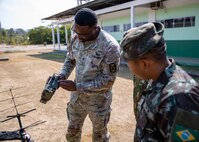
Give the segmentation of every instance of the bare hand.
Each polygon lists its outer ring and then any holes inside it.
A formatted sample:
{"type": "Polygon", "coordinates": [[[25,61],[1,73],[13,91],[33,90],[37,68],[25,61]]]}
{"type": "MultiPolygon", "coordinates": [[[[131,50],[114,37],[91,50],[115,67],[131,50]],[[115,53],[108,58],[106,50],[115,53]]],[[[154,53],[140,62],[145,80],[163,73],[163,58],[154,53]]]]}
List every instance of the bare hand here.
{"type": "Polygon", "coordinates": [[[76,91],[76,83],[70,80],[59,80],[58,83],[59,81],[59,86],[64,89],[70,91],[76,91]]]}

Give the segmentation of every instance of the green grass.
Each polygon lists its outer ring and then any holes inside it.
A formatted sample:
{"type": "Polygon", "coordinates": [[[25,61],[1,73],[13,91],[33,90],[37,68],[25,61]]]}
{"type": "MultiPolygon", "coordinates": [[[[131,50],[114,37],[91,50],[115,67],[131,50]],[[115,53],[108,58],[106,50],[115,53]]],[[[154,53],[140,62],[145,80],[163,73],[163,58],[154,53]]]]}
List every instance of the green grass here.
{"type": "MultiPolygon", "coordinates": [[[[43,59],[50,60],[63,63],[65,59],[66,52],[58,51],[52,51],[54,52],[50,52],[33,55],[29,55],[31,56],[43,59]]],[[[179,66],[187,72],[191,74],[196,81],[199,82],[199,66],[188,65],[184,65],[178,64],[179,66]]],[[[120,68],[120,72],[119,72],[118,76],[120,76],[124,77],[128,79],[132,79],[132,76],[129,70],[128,71],[128,67],[125,67],[121,66],[120,68]]]]}
{"type": "Polygon", "coordinates": [[[31,56],[43,59],[50,60],[58,62],[62,62],[63,63],[64,62],[66,53],[64,52],[56,51],[52,51],[54,52],[50,52],[38,54],[34,55],[36,54],[32,55],[29,56],[31,56]]]}
{"type": "Polygon", "coordinates": [[[14,50],[12,51],[6,51],[2,53],[24,53],[26,51],[20,51],[14,50]]]}
{"type": "Polygon", "coordinates": [[[65,55],[59,54],[43,54],[43,56],[42,54],[43,58],[49,59],[53,59],[51,60],[56,59],[61,59],[65,58],[65,55]]]}

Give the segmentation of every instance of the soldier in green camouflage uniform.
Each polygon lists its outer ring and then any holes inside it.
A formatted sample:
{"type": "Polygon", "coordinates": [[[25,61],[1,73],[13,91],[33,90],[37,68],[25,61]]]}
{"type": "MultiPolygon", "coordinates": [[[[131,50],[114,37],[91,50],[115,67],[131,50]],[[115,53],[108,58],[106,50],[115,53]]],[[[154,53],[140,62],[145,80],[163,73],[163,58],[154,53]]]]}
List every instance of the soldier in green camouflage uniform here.
{"type": "Polygon", "coordinates": [[[108,142],[110,138],[110,134],[108,133],[107,126],[110,117],[112,97],[112,87],[116,78],[119,66],[120,55],[119,50],[119,45],[115,39],[110,35],[101,29],[97,24],[97,17],[93,11],[87,8],[83,8],[76,13],[75,18],[75,22],[72,30],[75,32],[68,49],[68,54],[66,58],[63,66],[60,72],[59,76],[61,80],[59,82],[61,87],[67,90],[72,91],[70,101],[67,107],[67,113],[69,122],[67,131],[66,138],[68,142],[80,142],[81,138],[81,134],[83,123],[87,114],[92,122],[93,130],[93,137],[92,135],[93,142],[108,142]],[[75,81],[66,80],[69,76],[75,67],[76,75],[75,81]]]}
{"type": "Polygon", "coordinates": [[[197,82],[192,78],[182,69],[176,65],[173,59],[168,59],[166,53],[166,44],[164,40],[163,35],[164,28],[163,24],[154,22],[146,24],[139,27],[130,29],[125,35],[121,43],[121,47],[123,51],[123,57],[127,60],[129,68],[135,75],[137,77],[144,80],[149,80],[146,90],[142,91],[141,98],[138,103],[137,111],[137,122],[136,129],[134,137],[134,142],[189,142],[198,142],[199,140],[199,86],[197,82]]]}
{"type": "Polygon", "coordinates": [[[138,78],[134,75],[133,78],[134,89],[133,90],[133,95],[134,109],[135,118],[137,119],[137,109],[138,103],[141,98],[142,92],[146,89],[148,82],[149,81],[143,80],[142,80],[138,78]]]}

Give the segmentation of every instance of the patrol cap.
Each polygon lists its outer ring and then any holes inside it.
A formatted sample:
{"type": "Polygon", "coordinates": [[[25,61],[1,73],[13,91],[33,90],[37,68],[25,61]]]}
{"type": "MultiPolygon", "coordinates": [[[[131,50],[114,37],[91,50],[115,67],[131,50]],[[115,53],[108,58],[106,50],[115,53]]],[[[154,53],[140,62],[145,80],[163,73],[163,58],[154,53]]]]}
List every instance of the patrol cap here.
{"type": "Polygon", "coordinates": [[[139,58],[161,41],[163,34],[164,30],[164,26],[162,23],[158,22],[153,22],[155,23],[148,23],[138,27],[130,29],[125,33],[121,42],[120,45],[123,53],[122,54],[125,60],[133,60],[139,58]]]}

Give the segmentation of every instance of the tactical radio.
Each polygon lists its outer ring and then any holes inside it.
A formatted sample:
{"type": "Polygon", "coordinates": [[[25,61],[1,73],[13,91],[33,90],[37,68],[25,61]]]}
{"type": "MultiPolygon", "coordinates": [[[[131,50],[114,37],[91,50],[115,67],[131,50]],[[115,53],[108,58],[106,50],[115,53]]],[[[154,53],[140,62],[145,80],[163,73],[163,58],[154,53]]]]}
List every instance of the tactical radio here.
{"type": "Polygon", "coordinates": [[[46,84],[41,96],[40,102],[46,104],[46,102],[50,100],[54,94],[57,89],[59,88],[59,84],[58,82],[59,78],[57,74],[53,74],[53,76],[50,76],[48,82],[46,84]]]}

